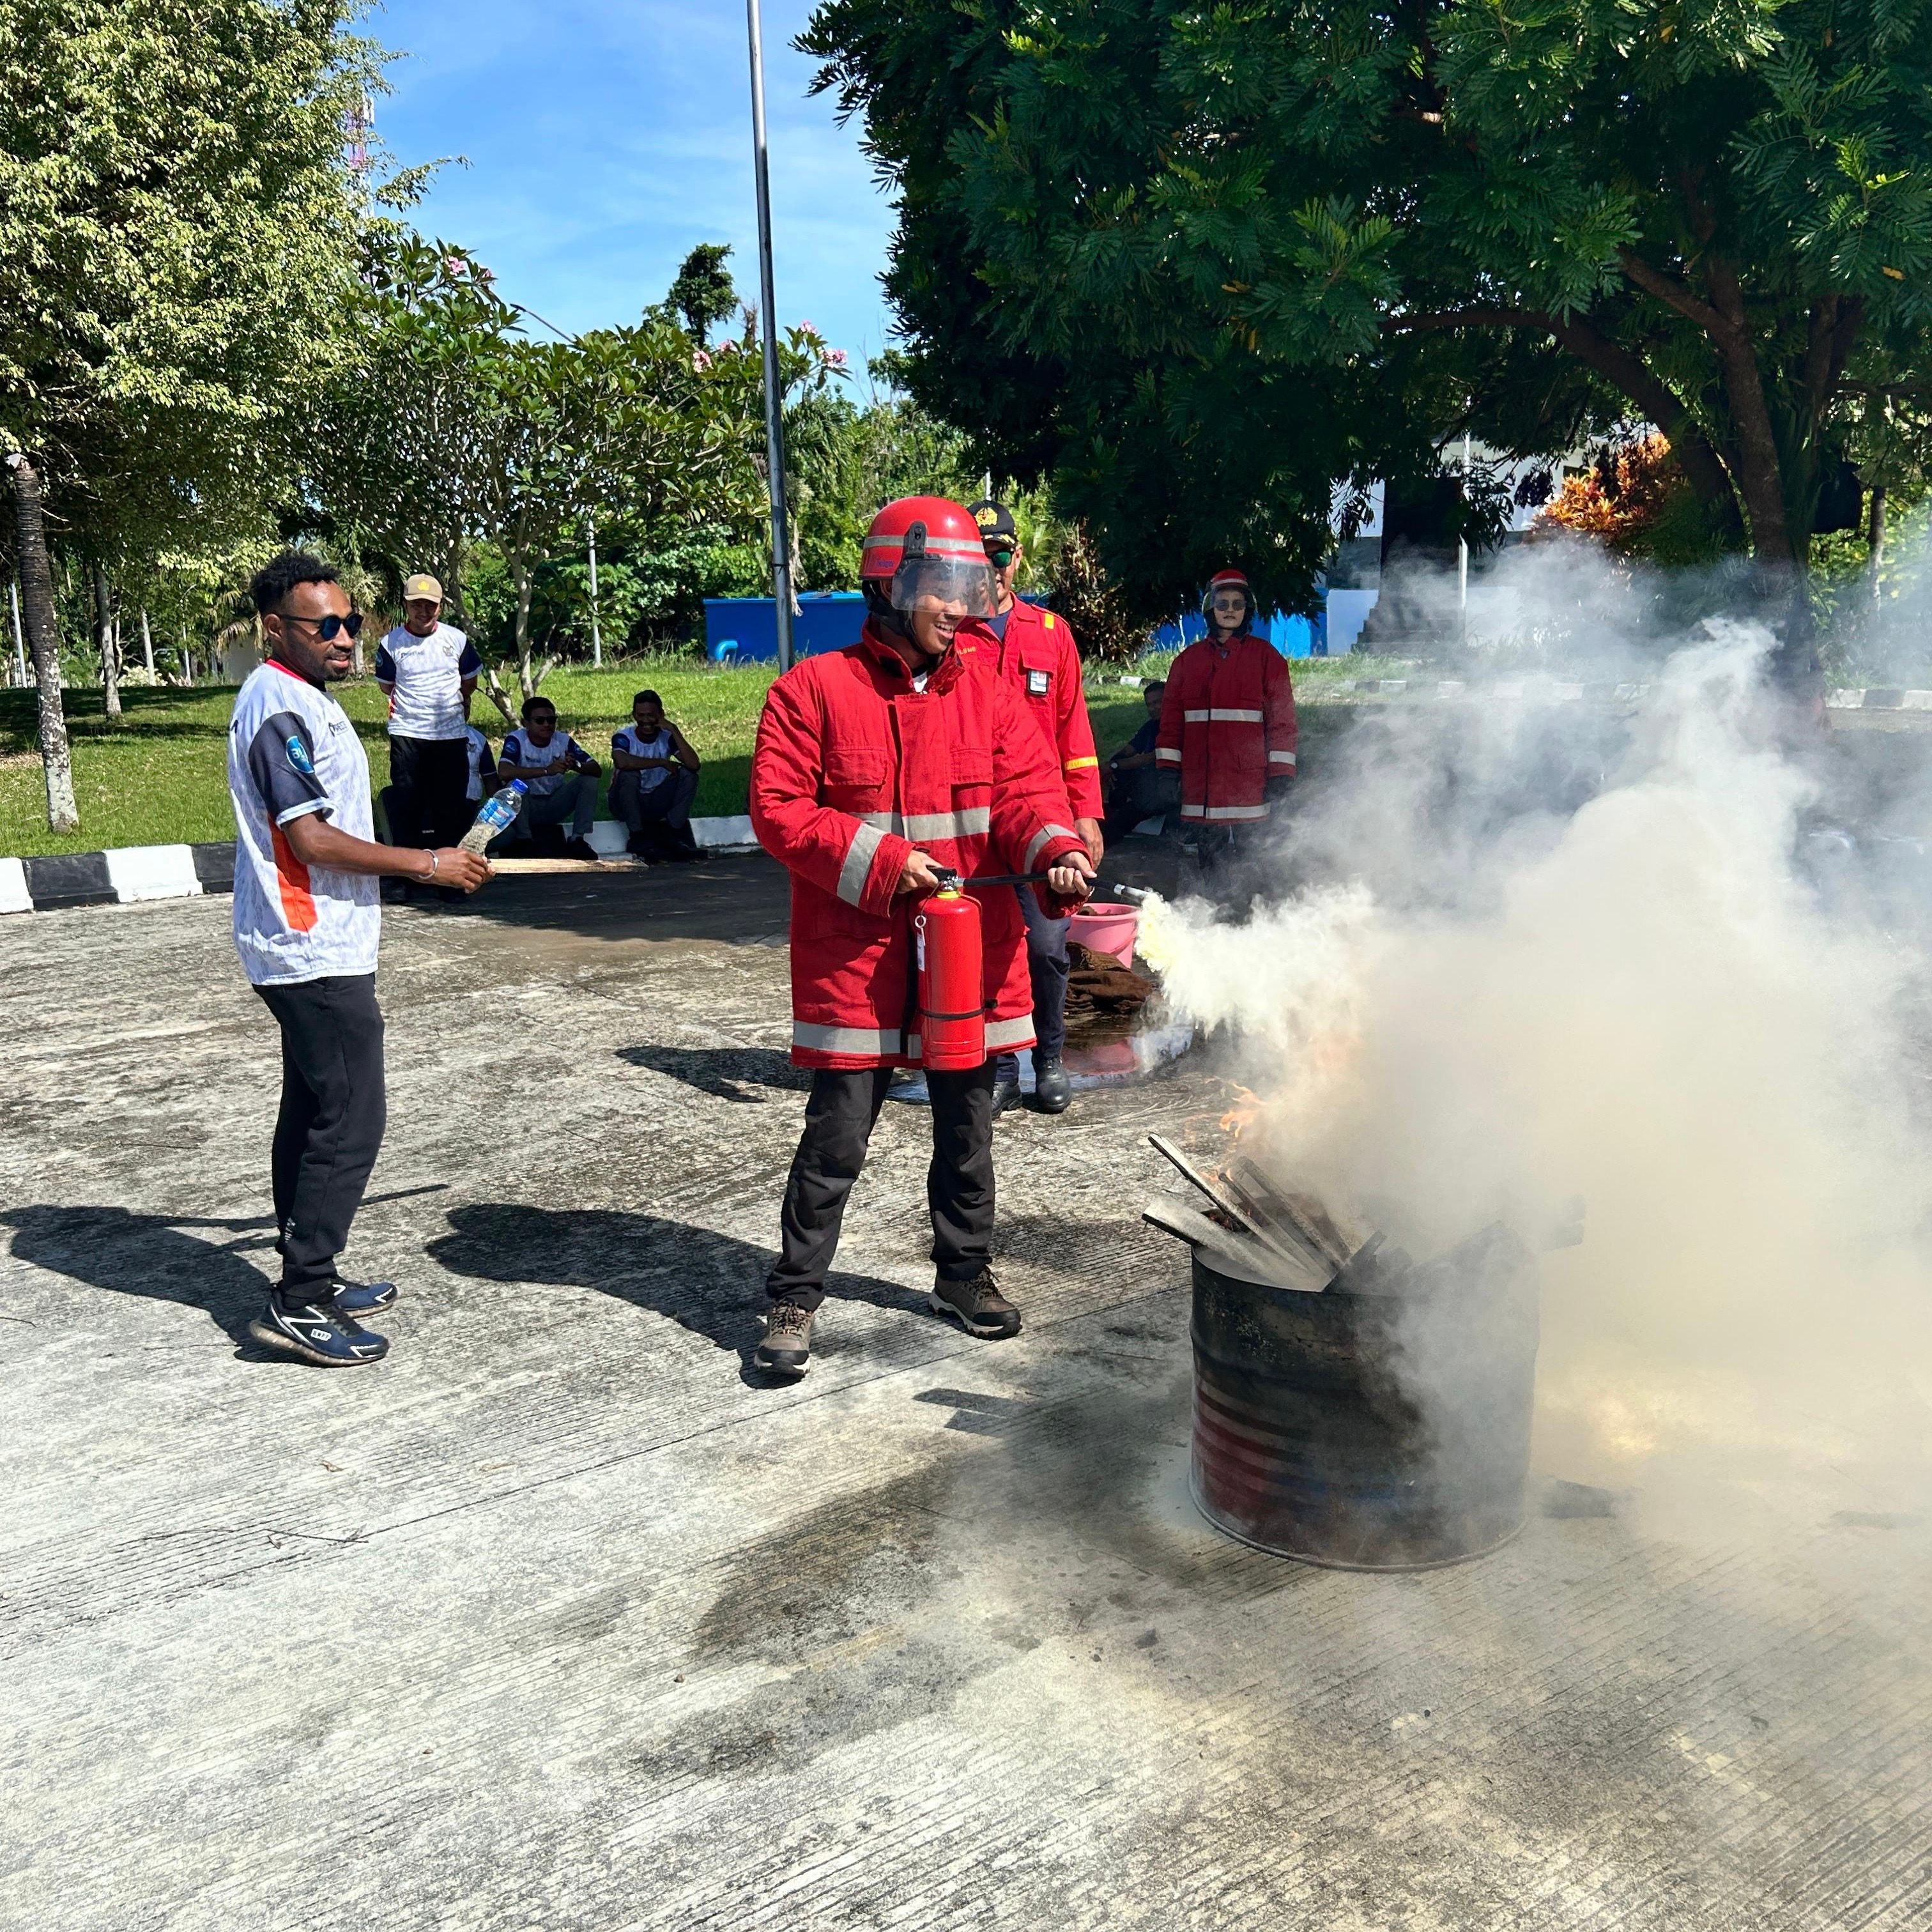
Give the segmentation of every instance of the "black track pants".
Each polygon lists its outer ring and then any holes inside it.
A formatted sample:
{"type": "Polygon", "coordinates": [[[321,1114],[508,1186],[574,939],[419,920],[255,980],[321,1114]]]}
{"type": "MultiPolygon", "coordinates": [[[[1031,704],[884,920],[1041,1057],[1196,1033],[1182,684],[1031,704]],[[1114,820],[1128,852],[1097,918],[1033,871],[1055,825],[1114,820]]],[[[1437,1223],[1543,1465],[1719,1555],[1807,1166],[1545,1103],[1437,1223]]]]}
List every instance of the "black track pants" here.
{"type": "MultiPolygon", "coordinates": [[[[819,1070],[814,1073],[802,1136],[790,1170],[781,1214],[782,1254],[766,1281],[771,1298],[817,1308],[836,1250],[847,1198],[864,1164],[869,1139],[890,1084],[890,1069],[851,1071],[819,1070]]],[[[992,1103],[993,1073],[990,1062],[969,1072],[928,1074],[934,1149],[927,1180],[934,1237],[932,1256],[940,1280],[970,1281],[989,1263],[994,1208],[992,1103]]]]}
{"type": "Polygon", "coordinates": [[[469,778],[467,739],[422,740],[392,736],[389,742],[391,782],[395,814],[390,827],[391,842],[399,847],[418,846],[440,847],[455,844],[471,823],[474,809],[466,796],[469,778]]]}
{"type": "Polygon", "coordinates": [[[284,1079],[272,1150],[273,1194],[283,1257],[282,1292],[296,1299],[332,1280],[382,1143],[386,1122],[383,1022],[375,998],[374,975],[325,977],[295,984],[256,987],[280,1026],[284,1079]]]}

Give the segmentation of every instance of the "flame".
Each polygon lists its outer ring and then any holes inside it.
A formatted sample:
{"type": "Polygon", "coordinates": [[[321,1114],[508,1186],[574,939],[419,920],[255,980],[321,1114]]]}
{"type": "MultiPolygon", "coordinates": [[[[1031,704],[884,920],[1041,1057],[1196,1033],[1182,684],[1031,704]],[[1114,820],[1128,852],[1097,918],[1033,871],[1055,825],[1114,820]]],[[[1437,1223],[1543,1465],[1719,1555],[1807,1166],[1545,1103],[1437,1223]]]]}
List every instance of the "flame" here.
{"type": "Polygon", "coordinates": [[[1219,1124],[1222,1132],[1232,1135],[1238,1142],[1244,1132],[1256,1121],[1268,1104],[1250,1089],[1238,1083],[1232,1083],[1240,1100],[1221,1115],[1219,1124]]]}

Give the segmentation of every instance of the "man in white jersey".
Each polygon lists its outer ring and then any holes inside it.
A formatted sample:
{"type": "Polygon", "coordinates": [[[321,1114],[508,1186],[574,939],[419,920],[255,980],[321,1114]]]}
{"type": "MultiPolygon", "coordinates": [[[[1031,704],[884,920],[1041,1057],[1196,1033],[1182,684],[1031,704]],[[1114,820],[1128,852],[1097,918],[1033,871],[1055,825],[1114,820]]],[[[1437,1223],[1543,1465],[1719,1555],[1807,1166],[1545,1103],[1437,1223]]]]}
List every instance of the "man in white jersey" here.
{"type": "Polygon", "coordinates": [[[698,852],[690,825],[690,808],[697,789],[700,760],[677,728],[665,719],[659,694],[649,688],[635,694],[632,724],[614,735],[609,802],[613,814],[628,827],[629,851],[640,856],[664,856],[682,862],[695,858],[698,852]]]}
{"type": "Polygon", "coordinates": [[[345,1281],[337,1265],[381,1143],[386,1121],[382,1020],[374,994],[380,917],[376,879],[391,874],[472,892],[490,874],[485,860],[455,847],[428,850],[374,843],[368,763],[352,724],[325,686],[348,674],[360,622],[329,566],[301,552],[284,551],[258,574],[251,588],[270,654],[238,692],[229,734],[228,777],[238,829],[233,908],[234,939],[246,974],[280,1026],[284,1085],[271,1161],[282,1276],[250,1330],[262,1342],[328,1366],[376,1361],[388,1343],[360,1321],[395,1300],[394,1286],[345,1281]]]}
{"type": "Polygon", "coordinates": [[[468,776],[467,711],[482,668],[479,655],[463,632],[440,621],[442,590],[436,578],[419,572],[408,578],[404,586],[404,622],[388,633],[377,649],[374,675],[389,702],[390,778],[394,812],[390,834],[396,845],[439,847],[454,843],[469,824],[464,799],[468,776]]]}
{"type": "Polygon", "coordinates": [[[534,694],[523,701],[520,725],[506,735],[497,763],[497,776],[502,784],[520,778],[526,788],[518,818],[502,836],[506,848],[530,849],[536,827],[569,824],[571,830],[563,849],[571,859],[595,862],[598,856],[587,841],[595,818],[600,767],[567,731],[558,731],[556,709],[548,699],[534,694]]]}

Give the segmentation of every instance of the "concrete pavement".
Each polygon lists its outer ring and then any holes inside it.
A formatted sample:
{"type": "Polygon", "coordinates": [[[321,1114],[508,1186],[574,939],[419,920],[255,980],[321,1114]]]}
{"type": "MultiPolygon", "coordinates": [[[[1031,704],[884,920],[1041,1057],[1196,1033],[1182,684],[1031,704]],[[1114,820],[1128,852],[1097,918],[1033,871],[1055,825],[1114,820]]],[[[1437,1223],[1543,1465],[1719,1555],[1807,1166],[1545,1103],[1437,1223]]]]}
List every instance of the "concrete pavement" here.
{"type": "Polygon", "coordinates": [[[1210,1131],[1222,1092],[1204,1062],[998,1130],[1004,1273],[1029,1323],[1014,1343],[975,1343],[923,1312],[923,1113],[890,1106],[854,1203],[812,1376],[768,1388],[745,1367],[803,1082],[787,1064],[782,881],[752,857],[608,883],[506,882],[466,909],[392,911],[381,985],[391,1030],[392,1127],[350,1262],[404,1284],[388,1364],[334,1374],[262,1356],[244,1334],[265,1284],[266,1154],[278,1070],[274,1028],[235,968],[222,899],[37,916],[0,925],[0,1346],[8,1396],[0,1550],[0,1772],[8,1799],[0,1924],[27,1929],[796,1927],[1905,1928],[1932,1910],[1928,1648],[1932,1537],[1922,1523],[1822,1522],[1791,1545],[1648,1540],[1621,1516],[1536,1514],[1517,1544],[1481,1564],[1400,1579],[1301,1569],[1220,1539],[1184,1499],[1189,1390],[1184,1256],[1138,1220],[1160,1169],[1148,1130],[1210,1131]]]}

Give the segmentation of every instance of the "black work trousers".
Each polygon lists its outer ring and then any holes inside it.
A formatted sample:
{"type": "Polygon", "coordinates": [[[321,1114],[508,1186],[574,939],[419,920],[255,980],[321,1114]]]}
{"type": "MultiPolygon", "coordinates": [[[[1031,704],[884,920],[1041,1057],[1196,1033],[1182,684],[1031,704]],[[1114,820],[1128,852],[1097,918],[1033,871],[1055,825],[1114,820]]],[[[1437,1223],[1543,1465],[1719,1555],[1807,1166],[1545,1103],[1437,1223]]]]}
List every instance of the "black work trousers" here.
{"type": "MultiPolygon", "coordinates": [[[[847,1198],[863,1166],[869,1140],[890,1085],[891,1069],[814,1071],[807,1105],[805,1128],[790,1174],[781,1213],[782,1253],[766,1284],[770,1298],[815,1310],[836,1250],[847,1198]]],[[[990,1061],[970,1072],[928,1073],[934,1151],[928,1172],[928,1196],[934,1234],[932,1257],[940,1280],[970,1281],[989,1264],[994,1209],[992,1107],[993,1071],[990,1061]]]]}
{"type": "Polygon", "coordinates": [[[466,739],[424,740],[392,736],[389,742],[392,796],[391,842],[397,846],[443,847],[456,844],[472,821],[474,811],[466,796],[470,778],[466,739]]]}
{"type": "Polygon", "coordinates": [[[256,988],[280,1026],[283,1058],[283,1088],[272,1154],[273,1195],[283,1264],[280,1293],[301,1300],[332,1281],[382,1143],[386,1122],[383,1024],[370,975],[325,977],[301,982],[256,988]]]}

